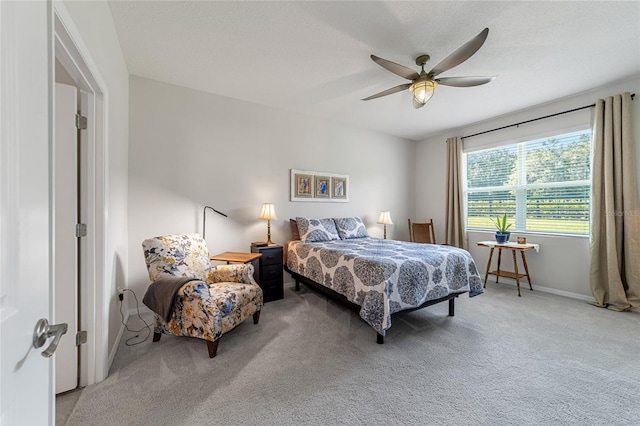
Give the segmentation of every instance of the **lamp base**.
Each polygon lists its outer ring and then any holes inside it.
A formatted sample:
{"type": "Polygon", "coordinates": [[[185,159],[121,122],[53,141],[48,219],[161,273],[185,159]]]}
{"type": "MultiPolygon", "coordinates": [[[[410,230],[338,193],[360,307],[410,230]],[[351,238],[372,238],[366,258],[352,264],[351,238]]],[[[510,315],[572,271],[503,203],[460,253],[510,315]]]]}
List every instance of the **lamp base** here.
{"type": "Polygon", "coordinates": [[[269,243],[267,242],[261,241],[257,241],[259,242],[252,242],[251,245],[255,247],[265,247],[269,245],[269,243]]]}

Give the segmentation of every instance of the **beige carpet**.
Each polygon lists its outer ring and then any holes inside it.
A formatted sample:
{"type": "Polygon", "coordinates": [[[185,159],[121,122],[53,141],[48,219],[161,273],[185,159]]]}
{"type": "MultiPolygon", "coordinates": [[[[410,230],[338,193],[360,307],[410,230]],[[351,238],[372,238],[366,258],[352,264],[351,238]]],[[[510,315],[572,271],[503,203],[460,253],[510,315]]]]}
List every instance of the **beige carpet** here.
{"type": "MultiPolygon", "coordinates": [[[[303,285],[299,293],[287,287],[284,300],[266,304],[257,326],[249,320],[222,338],[216,359],[208,359],[205,342],[164,335],[159,343],[149,341],[130,348],[121,343],[109,377],[101,383],[84,389],[66,424],[71,425],[291,425],[359,425],[364,424],[421,425],[640,425],[640,312],[618,313],[595,307],[580,301],[524,289],[520,299],[512,285],[489,283],[486,293],[473,299],[463,296],[456,300],[456,317],[447,317],[447,303],[395,317],[383,345],[375,344],[375,332],[357,316],[303,285]]],[[[131,319],[130,326],[137,327],[140,323],[131,319]]]]}

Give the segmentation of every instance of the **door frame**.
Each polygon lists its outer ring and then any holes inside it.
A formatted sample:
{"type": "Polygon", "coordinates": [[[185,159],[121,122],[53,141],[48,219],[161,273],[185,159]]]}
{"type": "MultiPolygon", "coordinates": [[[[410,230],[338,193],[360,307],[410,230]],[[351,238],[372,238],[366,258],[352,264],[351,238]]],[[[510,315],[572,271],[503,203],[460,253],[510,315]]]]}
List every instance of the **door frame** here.
{"type": "Polygon", "coordinates": [[[79,301],[80,315],[80,330],[87,330],[87,343],[80,347],[79,386],[87,386],[104,380],[108,373],[110,362],[108,351],[108,323],[105,319],[105,283],[107,278],[105,269],[106,261],[107,193],[108,171],[106,166],[108,158],[106,147],[106,106],[108,102],[108,95],[104,81],[67,9],[62,2],[53,1],[54,57],[58,59],[83,93],[82,111],[89,121],[86,132],[87,155],[86,162],[88,166],[82,179],[86,184],[86,188],[81,188],[81,211],[86,212],[86,217],[81,219],[87,224],[87,236],[81,239],[79,254],[82,260],[79,278],[82,288],[79,301]]]}

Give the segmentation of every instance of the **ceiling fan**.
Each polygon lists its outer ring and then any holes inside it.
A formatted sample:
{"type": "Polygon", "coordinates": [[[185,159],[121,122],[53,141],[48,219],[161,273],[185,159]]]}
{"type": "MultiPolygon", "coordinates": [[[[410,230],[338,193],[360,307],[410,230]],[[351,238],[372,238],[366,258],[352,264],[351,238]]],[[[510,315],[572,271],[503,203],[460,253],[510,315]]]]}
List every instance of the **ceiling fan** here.
{"type": "Polygon", "coordinates": [[[485,28],[479,34],[459,48],[435,66],[429,72],[425,72],[424,67],[431,57],[427,54],[416,57],[415,63],[422,68],[419,74],[412,69],[371,54],[371,59],[379,65],[393,73],[411,81],[391,88],[363,99],[364,101],[373,99],[409,89],[413,95],[413,108],[421,108],[432,98],[435,89],[439,84],[448,86],[461,87],[470,87],[490,83],[497,76],[483,77],[449,77],[435,78],[440,74],[464,62],[477,52],[484,43],[488,35],[489,29],[485,28]]]}

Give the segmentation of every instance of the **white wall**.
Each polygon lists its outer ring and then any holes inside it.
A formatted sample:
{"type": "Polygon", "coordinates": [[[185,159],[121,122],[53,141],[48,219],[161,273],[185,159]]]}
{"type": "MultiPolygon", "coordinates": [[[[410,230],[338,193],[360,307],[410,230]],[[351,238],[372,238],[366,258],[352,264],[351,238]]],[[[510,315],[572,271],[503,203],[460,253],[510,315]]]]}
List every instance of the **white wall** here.
{"type": "Polygon", "coordinates": [[[273,242],[282,244],[290,238],[289,218],[297,216],[322,217],[361,216],[372,236],[382,237],[382,225],[375,224],[381,210],[389,210],[399,226],[388,226],[389,238],[407,239],[406,226],[401,226],[413,209],[415,142],[311,118],[249,103],[133,76],[130,81],[129,209],[129,285],[141,299],[149,283],[141,245],[145,238],[177,232],[202,232],[202,209],[205,204],[227,214],[228,219],[207,210],[206,238],[210,254],[225,251],[249,251],[251,241],[266,240],[266,223],[257,219],[263,202],[274,203],[278,218],[271,226],[273,242]],[[346,203],[289,202],[290,172],[292,168],[350,175],[350,201],[346,203]]]}
{"type": "MultiPolygon", "coordinates": [[[[127,277],[128,246],[127,205],[128,170],[129,78],[110,10],[106,2],[102,1],[83,2],[65,1],[64,5],[82,38],[75,41],[86,47],[91,57],[87,58],[95,65],[105,85],[104,90],[106,105],[105,149],[106,153],[105,211],[100,213],[105,217],[105,254],[104,277],[97,277],[98,286],[102,293],[96,297],[103,305],[105,348],[96,348],[112,355],[121,326],[116,288],[126,287],[127,277]]],[[[108,370],[108,356],[104,356],[105,364],[96,366],[96,370],[103,368],[102,374],[97,371],[97,382],[106,377],[108,370]]]]}
{"type": "MultiPolygon", "coordinates": [[[[446,138],[452,136],[464,136],[592,104],[598,99],[627,91],[640,95],[640,78],[635,78],[596,89],[522,111],[458,129],[453,129],[445,134],[436,135],[418,143],[416,155],[416,220],[433,218],[436,225],[438,239],[442,241],[444,237],[445,215],[446,138]]],[[[562,237],[545,235],[527,234],[528,241],[539,243],[541,248],[539,253],[531,252],[527,253],[527,261],[535,289],[591,300],[588,271],[589,259],[589,237],[562,237]]],[[[492,142],[510,140],[515,142],[522,137],[536,137],[551,129],[571,130],[578,126],[589,129],[591,109],[576,112],[464,140],[466,145],[486,146],[492,142]]],[[[492,232],[468,232],[469,249],[476,260],[479,269],[484,275],[488,256],[488,249],[476,246],[477,241],[494,239],[492,232]]],[[[640,186],[640,98],[636,97],[633,106],[634,134],[636,150],[635,155],[638,168],[638,182],[640,186]]],[[[511,269],[512,259],[503,259],[502,266],[511,269]]],[[[501,281],[513,282],[502,277],[501,281]]]]}

